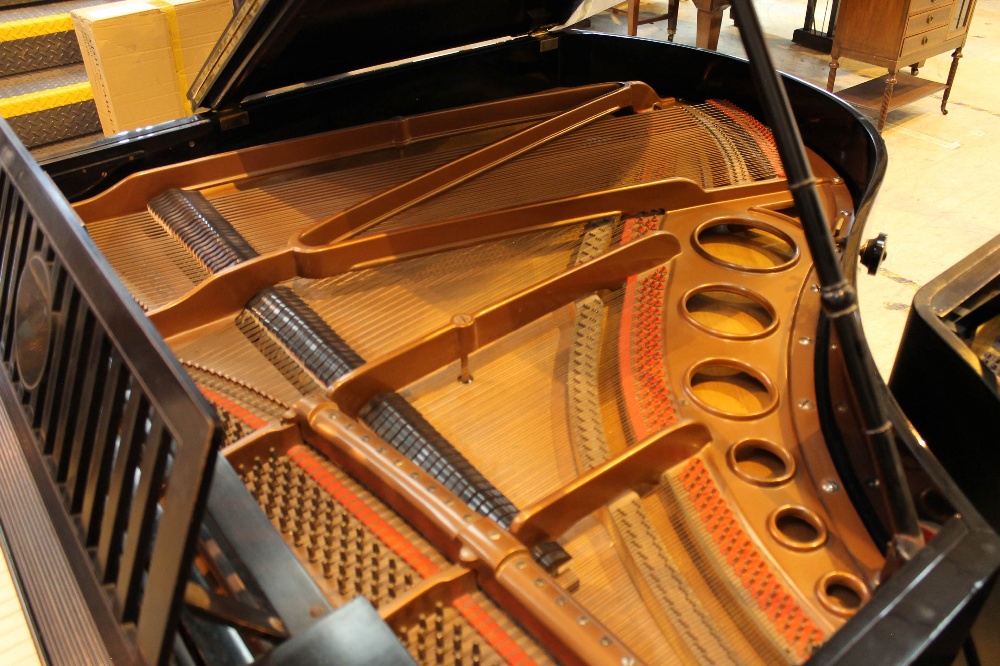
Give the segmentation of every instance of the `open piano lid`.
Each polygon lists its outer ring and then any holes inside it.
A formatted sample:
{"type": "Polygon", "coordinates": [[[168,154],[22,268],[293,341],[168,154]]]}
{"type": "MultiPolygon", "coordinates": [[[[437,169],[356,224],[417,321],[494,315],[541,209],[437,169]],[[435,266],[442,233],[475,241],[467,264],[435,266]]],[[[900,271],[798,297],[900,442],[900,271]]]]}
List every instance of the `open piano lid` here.
{"type": "Polygon", "coordinates": [[[495,0],[471,2],[467,0],[377,0],[373,2],[350,3],[325,0],[251,0],[243,4],[220,39],[189,93],[196,106],[220,108],[234,105],[247,96],[378,65],[481,42],[529,34],[537,30],[570,23],[615,4],[608,0],[495,0]]]}

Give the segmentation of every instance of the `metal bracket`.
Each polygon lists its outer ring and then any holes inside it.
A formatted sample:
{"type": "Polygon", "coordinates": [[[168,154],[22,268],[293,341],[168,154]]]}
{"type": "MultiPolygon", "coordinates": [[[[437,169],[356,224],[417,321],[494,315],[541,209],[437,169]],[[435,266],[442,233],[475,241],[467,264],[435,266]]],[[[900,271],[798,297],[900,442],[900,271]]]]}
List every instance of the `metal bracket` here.
{"type": "Polygon", "coordinates": [[[248,114],[245,110],[236,108],[220,110],[215,117],[216,124],[222,132],[245,126],[249,124],[249,118],[248,114]]]}
{"type": "Polygon", "coordinates": [[[250,605],[212,593],[195,583],[189,582],[185,588],[184,597],[185,603],[195,611],[228,624],[240,627],[268,637],[283,639],[288,637],[286,627],[280,618],[250,605]]]}

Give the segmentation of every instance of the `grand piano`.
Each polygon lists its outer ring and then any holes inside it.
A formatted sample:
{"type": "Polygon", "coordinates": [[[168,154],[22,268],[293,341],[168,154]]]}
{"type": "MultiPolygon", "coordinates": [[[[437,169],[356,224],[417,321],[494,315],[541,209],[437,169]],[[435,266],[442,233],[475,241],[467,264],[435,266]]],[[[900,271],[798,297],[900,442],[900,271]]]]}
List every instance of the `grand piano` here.
{"type": "Polygon", "coordinates": [[[569,1],[420,2],[251,1],[241,7],[191,91],[198,115],[110,139],[39,166],[0,123],[2,431],[0,517],[40,651],[49,663],[342,664],[937,663],[957,654],[1000,562],[1000,542],[920,440],[880,381],[848,303],[860,256],[877,268],[879,245],[862,245],[864,226],[885,170],[885,147],[869,121],[822,90],[782,77],[806,151],[801,165],[786,166],[788,132],[768,125],[774,88],[758,93],[746,62],[708,51],[565,28],[580,16],[569,1]],[[800,204],[806,187],[816,210],[800,204]]]}

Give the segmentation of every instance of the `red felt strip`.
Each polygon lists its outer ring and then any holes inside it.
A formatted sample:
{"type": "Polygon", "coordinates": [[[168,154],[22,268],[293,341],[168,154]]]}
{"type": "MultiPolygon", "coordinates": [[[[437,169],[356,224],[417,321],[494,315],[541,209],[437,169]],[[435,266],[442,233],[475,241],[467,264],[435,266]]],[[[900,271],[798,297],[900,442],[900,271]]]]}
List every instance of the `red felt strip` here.
{"type": "Polygon", "coordinates": [[[218,408],[228,412],[252,428],[256,430],[267,427],[269,423],[248,410],[218,393],[199,384],[198,387],[204,396],[218,408]]]}

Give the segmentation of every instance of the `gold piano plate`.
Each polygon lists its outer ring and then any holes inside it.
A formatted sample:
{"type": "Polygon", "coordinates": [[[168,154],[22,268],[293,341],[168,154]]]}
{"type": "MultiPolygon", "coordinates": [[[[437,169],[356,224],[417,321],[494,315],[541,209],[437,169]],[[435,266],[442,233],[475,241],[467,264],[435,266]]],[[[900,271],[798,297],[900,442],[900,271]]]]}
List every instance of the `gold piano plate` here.
{"type": "MultiPolygon", "coordinates": [[[[92,237],[228,425],[228,459],[335,607],[360,594],[370,599],[416,659],[427,664],[508,663],[801,663],[864,603],[884,562],[845,495],[820,489],[838,477],[822,441],[813,382],[812,330],[820,307],[807,246],[769,131],[729,102],[681,103],[636,82],[573,89],[351,129],[139,173],[76,208],[92,237]]],[[[843,221],[852,209],[848,189],[829,165],[810,154],[827,219],[843,221]]]]}

